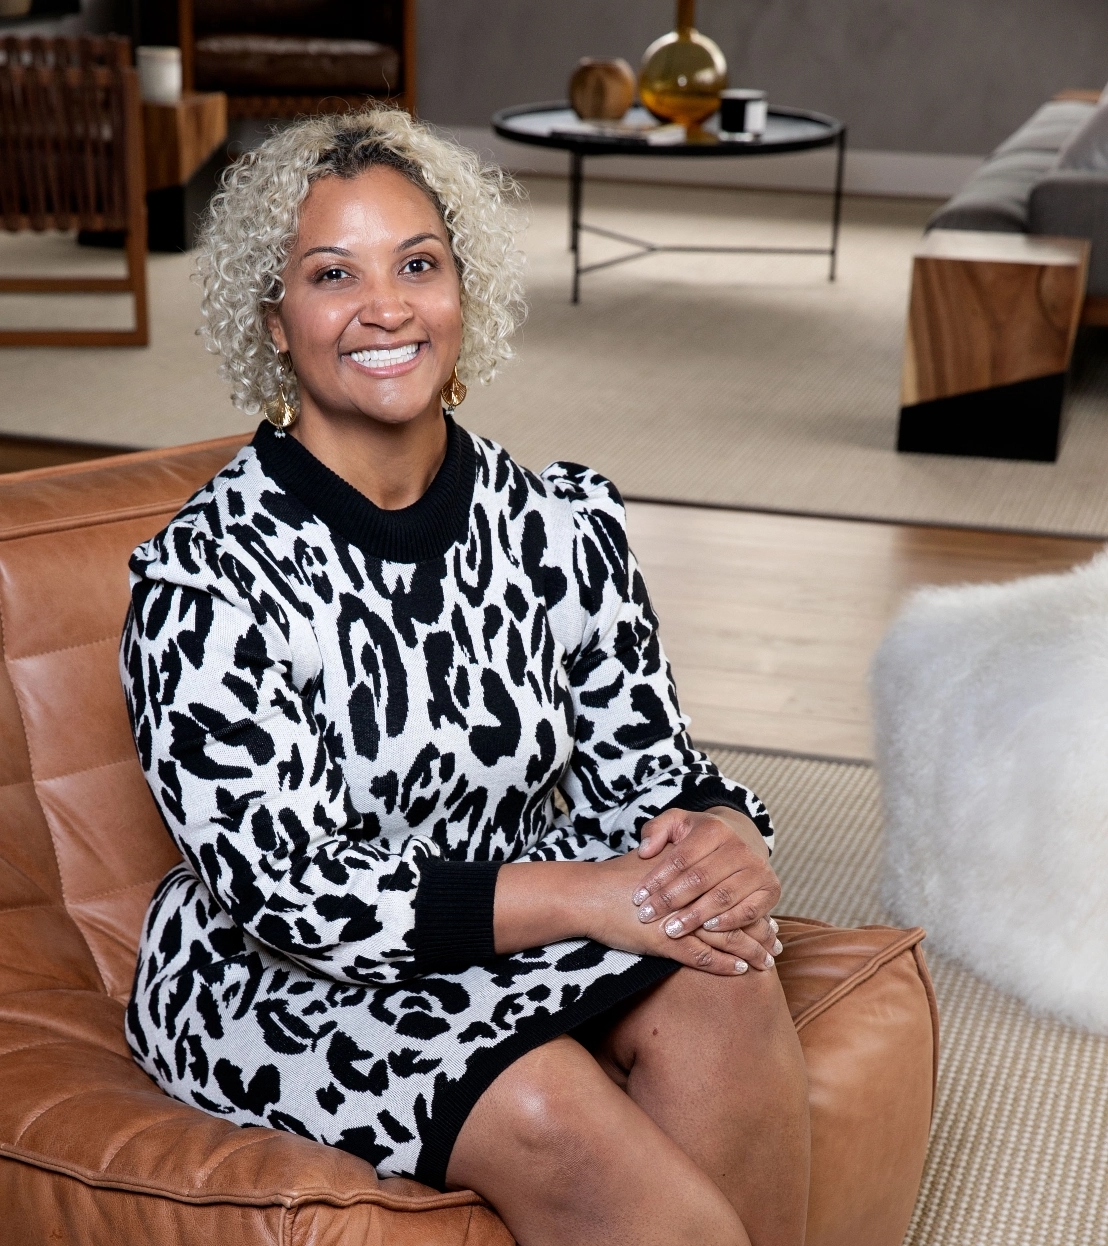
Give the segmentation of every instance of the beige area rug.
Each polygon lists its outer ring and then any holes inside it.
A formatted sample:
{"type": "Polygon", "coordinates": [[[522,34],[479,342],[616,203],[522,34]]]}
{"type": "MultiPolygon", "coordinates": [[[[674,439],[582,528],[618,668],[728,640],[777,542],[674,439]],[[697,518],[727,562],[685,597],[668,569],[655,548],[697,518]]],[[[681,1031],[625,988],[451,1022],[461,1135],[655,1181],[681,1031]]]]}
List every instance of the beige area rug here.
{"type": "MultiPolygon", "coordinates": [[[[1062,458],[1056,465],[897,455],[894,451],[902,338],[912,251],[932,205],[913,201],[847,199],[838,282],[828,283],[825,259],[815,257],[658,255],[585,277],[581,305],[570,306],[565,184],[555,179],[530,179],[531,223],[526,236],[532,313],[519,341],[519,358],[491,388],[472,387],[463,413],[467,426],[501,441],[522,461],[536,468],[557,457],[585,462],[610,475],[628,496],[837,515],[1108,535],[1108,333],[1090,331],[1078,361],[1062,458]]],[[[147,350],[7,350],[0,353],[0,431],[144,446],[175,444],[249,427],[250,422],[233,410],[196,336],[198,292],[188,282],[188,256],[151,256],[152,344],[147,350]]],[[[661,242],[823,245],[828,237],[828,202],[823,196],[596,183],[586,186],[586,219],[661,242]]],[[[0,323],[118,322],[126,306],[114,296],[56,299],[5,296],[0,301],[0,323]]],[[[76,247],[71,239],[0,236],[0,271],[51,271],[74,261],[98,270],[119,260],[76,247]]],[[[619,245],[591,236],[583,244],[589,261],[617,254],[619,245]]]]}
{"type": "MultiPolygon", "coordinates": [[[[1034,1015],[954,963],[933,956],[929,958],[939,1004],[942,1031],[938,1095],[929,1153],[920,1194],[903,1246],[1104,1246],[1108,1241],[1108,1041],[1034,1015]]],[[[723,772],[754,787],[773,813],[780,835],[775,862],[784,886],[779,910],[848,926],[889,921],[879,901],[881,819],[876,772],[869,766],[714,748],[712,753],[723,772]]]]}

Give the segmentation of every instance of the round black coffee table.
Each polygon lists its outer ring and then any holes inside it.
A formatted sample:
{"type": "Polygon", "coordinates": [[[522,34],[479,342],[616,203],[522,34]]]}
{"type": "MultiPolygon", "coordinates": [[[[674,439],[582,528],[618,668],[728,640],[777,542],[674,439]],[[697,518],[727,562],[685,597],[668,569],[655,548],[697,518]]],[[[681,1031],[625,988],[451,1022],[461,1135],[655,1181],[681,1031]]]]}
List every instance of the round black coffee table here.
{"type": "MultiPolygon", "coordinates": [[[[564,101],[516,106],[495,113],[490,124],[497,135],[516,142],[568,151],[570,158],[570,245],[574,259],[572,302],[578,303],[580,278],[585,274],[652,253],[669,252],[822,255],[829,256],[829,280],[835,280],[847,132],[844,123],[817,112],[781,107],[769,108],[765,133],[757,139],[742,141],[719,138],[717,117],[710,118],[695,139],[656,145],[641,135],[614,135],[580,119],[564,101]],[[782,154],[837,146],[832,199],[830,246],[819,248],[806,247],[661,245],[582,222],[581,215],[585,157],[613,155],[704,159],[782,154]],[[587,266],[580,263],[580,233],[587,232],[628,244],[634,251],[587,266]]],[[[652,120],[644,108],[635,105],[623,120],[626,125],[646,124],[652,120]]]]}

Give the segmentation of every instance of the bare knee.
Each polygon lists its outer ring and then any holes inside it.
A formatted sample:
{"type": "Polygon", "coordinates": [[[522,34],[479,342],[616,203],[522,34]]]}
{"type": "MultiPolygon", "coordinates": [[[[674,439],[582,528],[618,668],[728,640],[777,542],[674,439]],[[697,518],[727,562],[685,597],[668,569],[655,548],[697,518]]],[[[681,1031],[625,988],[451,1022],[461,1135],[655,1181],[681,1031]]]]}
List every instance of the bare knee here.
{"type": "MultiPolygon", "coordinates": [[[[493,1088],[495,1102],[491,1104],[502,1138],[523,1165],[533,1166],[531,1171],[542,1172],[548,1192],[556,1198],[561,1190],[570,1195],[579,1188],[583,1173],[595,1173],[611,1140],[607,1136],[605,1113],[600,1109],[587,1065],[576,1059],[567,1060],[563,1045],[573,1041],[562,1038],[533,1051],[512,1075],[493,1088]]],[[[598,1083],[605,1079],[597,1067],[595,1075],[598,1083]]]]}
{"type": "Polygon", "coordinates": [[[735,1033],[736,1027],[763,1035],[773,1023],[781,1021],[789,1015],[780,982],[775,972],[753,971],[731,978],[712,975],[688,968],[681,968],[658,988],[657,1002],[664,1012],[685,1025],[694,1025],[698,1030],[725,1025],[724,1033],[735,1033]]]}
{"type": "Polygon", "coordinates": [[[449,1184],[480,1188],[486,1169],[495,1170],[508,1160],[522,1171],[542,1172],[547,1190],[556,1198],[560,1186],[571,1190],[581,1170],[595,1158],[591,1135],[589,1103],[597,1099],[596,1087],[589,1087],[592,1079],[606,1080],[595,1063],[574,1040],[563,1036],[527,1053],[503,1072],[481,1096],[458,1136],[447,1173],[449,1184]]]}

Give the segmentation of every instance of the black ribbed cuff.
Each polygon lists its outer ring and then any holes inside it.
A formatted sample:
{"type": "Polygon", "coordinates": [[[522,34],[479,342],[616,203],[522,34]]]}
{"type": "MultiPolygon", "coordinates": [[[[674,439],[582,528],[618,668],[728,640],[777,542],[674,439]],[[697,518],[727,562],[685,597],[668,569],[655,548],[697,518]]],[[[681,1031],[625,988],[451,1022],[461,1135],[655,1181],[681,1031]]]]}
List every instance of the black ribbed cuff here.
{"type": "Polygon", "coordinates": [[[743,800],[737,797],[732,787],[719,776],[704,775],[700,776],[686,776],[681,791],[663,806],[659,813],[672,808],[678,808],[692,812],[703,812],[716,806],[729,807],[752,819],[764,838],[768,838],[772,833],[772,826],[767,813],[752,815],[743,800]]]}
{"type": "Polygon", "coordinates": [[[414,962],[418,973],[457,971],[495,958],[494,903],[496,880],[502,862],[476,862],[427,859],[420,865],[420,880],[415,896],[414,962]]]}

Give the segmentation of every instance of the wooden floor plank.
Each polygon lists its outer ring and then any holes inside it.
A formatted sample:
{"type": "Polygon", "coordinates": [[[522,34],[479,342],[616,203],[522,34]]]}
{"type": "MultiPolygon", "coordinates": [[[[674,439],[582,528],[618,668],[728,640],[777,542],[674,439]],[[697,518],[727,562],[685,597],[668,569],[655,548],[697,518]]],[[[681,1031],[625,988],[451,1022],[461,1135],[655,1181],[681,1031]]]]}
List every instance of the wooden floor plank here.
{"type": "Polygon", "coordinates": [[[1000,581],[1031,574],[1065,570],[1095,555],[1101,542],[1044,536],[897,525],[632,502],[628,507],[630,536],[661,621],[662,636],[695,737],[706,741],[861,759],[873,757],[866,675],[875,650],[904,597],[919,585],[1000,581]]]}

